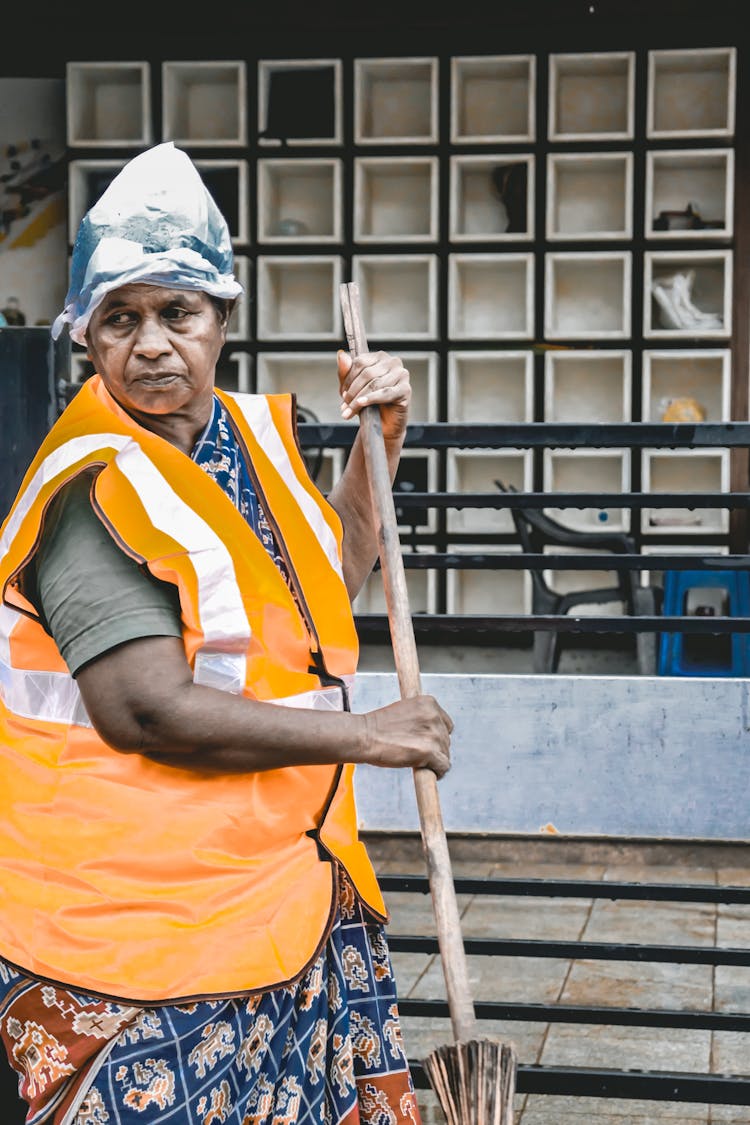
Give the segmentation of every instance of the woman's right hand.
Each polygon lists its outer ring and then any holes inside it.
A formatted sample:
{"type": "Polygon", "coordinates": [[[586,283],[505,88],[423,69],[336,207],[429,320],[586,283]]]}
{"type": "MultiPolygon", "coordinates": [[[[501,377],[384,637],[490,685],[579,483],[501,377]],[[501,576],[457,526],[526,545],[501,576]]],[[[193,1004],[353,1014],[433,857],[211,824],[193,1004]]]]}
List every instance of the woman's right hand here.
{"type": "Polygon", "coordinates": [[[431,769],[440,779],[451,766],[449,750],[453,721],[432,696],[421,695],[401,700],[365,713],[365,743],[363,761],[376,766],[393,768],[406,767],[431,769]]]}

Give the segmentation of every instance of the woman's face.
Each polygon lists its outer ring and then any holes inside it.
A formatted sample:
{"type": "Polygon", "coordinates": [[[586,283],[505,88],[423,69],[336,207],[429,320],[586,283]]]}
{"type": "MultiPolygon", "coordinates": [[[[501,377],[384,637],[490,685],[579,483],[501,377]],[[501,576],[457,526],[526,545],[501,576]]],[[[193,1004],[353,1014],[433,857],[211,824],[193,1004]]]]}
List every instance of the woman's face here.
{"type": "Polygon", "coordinates": [[[161,415],[178,414],[200,417],[207,415],[213,395],[215,368],[226,334],[226,326],[217,307],[205,293],[143,284],[130,284],[111,291],[92,314],[87,333],[88,355],[109,391],[120,405],[132,412],[161,415]]]}

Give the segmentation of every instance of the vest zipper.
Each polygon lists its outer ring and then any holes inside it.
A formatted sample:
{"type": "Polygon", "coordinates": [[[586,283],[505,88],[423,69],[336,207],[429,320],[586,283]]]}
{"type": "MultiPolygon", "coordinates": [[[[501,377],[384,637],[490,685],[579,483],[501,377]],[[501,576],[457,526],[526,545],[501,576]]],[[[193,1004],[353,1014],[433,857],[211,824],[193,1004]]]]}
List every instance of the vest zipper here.
{"type": "Polygon", "coordinates": [[[326,667],[325,660],[314,620],[277,522],[271,512],[244,439],[235,424],[230,412],[227,410],[227,417],[245,458],[245,462],[257,496],[262,503],[264,514],[271,527],[276,542],[283,557],[290,580],[293,584],[297,605],[301,608],[305,626],[313,643],[310,647],[311,664],[307,671],[316,674],[322,686],[335,686],[341,690],[344,711],[351,711],[348,688],[344,680],[330,673],[326,667]]]}

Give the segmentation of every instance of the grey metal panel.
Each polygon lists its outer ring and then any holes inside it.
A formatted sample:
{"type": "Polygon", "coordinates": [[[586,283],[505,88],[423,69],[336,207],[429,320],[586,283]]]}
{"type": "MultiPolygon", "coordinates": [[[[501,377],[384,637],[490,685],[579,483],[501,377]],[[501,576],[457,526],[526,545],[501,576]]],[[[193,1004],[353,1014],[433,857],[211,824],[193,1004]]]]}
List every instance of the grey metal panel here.
{"type": "MultiPolygon", "coordinates": [[[[729,678],[430,674],[422,676],[423,692],[434,695],[455,721],[451,769],[439,784],[446,831],[466,833],[538,833],[550,824],[561,834],[648,838],[750,840],[750,725],[748,721],[748,680],[729,678]]],[[[419,824],[411,771],[359,766],[355,776],[360,826],[367,830],[416,831],[419,824]]],[[[394,673],[361,673],[357,682],[352,709],[361,713],[399,698],[398,680],[394,673]]]]}

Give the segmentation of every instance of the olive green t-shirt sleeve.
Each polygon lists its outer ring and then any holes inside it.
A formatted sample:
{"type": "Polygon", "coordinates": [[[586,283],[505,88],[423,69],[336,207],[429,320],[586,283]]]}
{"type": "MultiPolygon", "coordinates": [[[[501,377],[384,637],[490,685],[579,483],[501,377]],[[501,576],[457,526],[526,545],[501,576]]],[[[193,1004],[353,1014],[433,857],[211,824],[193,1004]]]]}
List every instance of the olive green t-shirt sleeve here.
{"type": "Polygon", "coordinates": [[[148,636],[181,636],[180,609],[176,587],[153,577],[147,569],[122,551],[116,544],[93,510],[90,497],[93,474],[87,470],[61,489],[48,511],[41,542],[36,555],[29,593],[73,675],[87,663],[119,644],[148,636]]]}

